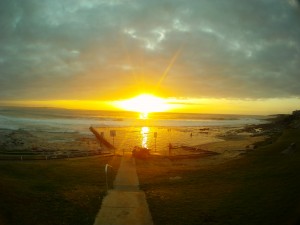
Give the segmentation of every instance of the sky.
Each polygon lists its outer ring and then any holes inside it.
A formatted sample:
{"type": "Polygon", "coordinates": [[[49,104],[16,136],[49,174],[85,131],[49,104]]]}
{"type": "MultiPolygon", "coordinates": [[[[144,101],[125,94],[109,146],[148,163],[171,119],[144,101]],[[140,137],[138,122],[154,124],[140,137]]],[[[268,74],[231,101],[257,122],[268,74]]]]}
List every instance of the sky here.
{"type": "Polygon", "coordinates": [[[130,98],[141,93],[152,93],[167,99],[180,110],[195,112],[261,114],[288,113],[300,107],[300,0],[254,0],[248,1],[232,0],[65,0],[0,0],[0,104],[73,107],[108,109],[111,101],[130,98]]]}

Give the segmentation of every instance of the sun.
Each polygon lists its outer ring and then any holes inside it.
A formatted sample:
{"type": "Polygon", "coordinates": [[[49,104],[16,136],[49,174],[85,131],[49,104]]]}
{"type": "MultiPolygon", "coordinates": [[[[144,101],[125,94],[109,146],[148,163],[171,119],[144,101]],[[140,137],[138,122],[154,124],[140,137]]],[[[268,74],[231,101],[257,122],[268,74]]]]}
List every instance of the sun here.
{"type": "Polygon", "coordinates": [[[164,99],[162,98],[157,97],[151,94],[142,94],[133,98],[117,102],[117,106],[122,109],[124,110],[138,112],[146,116],[148,113],[155,112],[161,112],[166,111],[170,109],[170,107],[164,99]]]}

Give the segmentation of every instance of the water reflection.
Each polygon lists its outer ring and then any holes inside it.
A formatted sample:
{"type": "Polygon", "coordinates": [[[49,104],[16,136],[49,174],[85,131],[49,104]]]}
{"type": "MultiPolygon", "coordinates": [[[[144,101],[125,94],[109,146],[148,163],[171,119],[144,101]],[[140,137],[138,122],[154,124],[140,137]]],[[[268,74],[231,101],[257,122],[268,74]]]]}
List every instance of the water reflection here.
{"type": "Polygon", "coordinates": [[[145,113],[140,113],[139,118],[144,120],[147,119],[148,119],[148,113],[144,112],[145,113]]]}
{"type": "Polygon", "coordinates": [[[148,139],[149,129],[150,131],[149,127],[142,127],[141,129],[142,143],[141,142],[142,146],[142,147],[147,148],[148,148],[148,139]]]}

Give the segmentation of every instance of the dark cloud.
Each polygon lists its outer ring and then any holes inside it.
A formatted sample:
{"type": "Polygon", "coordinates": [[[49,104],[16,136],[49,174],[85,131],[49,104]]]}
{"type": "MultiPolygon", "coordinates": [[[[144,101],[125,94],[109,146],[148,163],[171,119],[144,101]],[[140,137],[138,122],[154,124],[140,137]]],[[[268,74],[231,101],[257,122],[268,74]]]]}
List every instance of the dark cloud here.
{"type": "Polygon", "coordinates": [[[47,0],[43,1],[33,0],[1,0],[0,5],[0,94],[1,100],[12,99],[83,99],[92,97],[98,99],[110,97],[115,98],[117,94],[142,89],[150,90],[154,87],[167,95],[174,96],[207,97],[262,98],[300,96],[300,78],[299,74],[300,50],[299,1],[293,0],[280,1],[266,0],[241,1],[237,0],[219,1],[206,0],[194,1],[171,0],[165,1],[109,0],[47,0]],[[167,75],[163,77],[167,67],[178,52],[178,56],[167,75]]]}

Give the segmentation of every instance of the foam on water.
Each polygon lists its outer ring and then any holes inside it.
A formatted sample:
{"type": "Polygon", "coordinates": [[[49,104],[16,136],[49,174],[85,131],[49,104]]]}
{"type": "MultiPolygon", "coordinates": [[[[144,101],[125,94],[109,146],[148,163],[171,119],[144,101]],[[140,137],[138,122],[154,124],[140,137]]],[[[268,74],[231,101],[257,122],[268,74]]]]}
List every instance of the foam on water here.
{"type": "Polygon", "coordinates": [[[168,146],[170,142],[174,147],[179,146],[194,146],[210,142],[221,141],[217,137],[223,133],[226,127],[240,127],[247,124],[255,124],[266,123],[265,117],[234,115],[185,114],[173,113],[163,113],[151,114],[149,119],[143,120],[138,118],[138,113],[97,111],[88,111],[40,108],[2,108],[0,111],[0,129],[9,129],[14,130],[21,129],[49,136],[50,133],[57,133],[59,139],[53,139],[55,143],[69,137],[65,137],[67,133],[76,132],[86,135],[92,136],[89,127],[92,126],[102,133],[106,139],[115,145],[119,151],[131,151],[135,145],[141,146],[160,151],[163,154],[168,154],[168,146]],[[109,136],[111,129],[116,131],[116,137],[109,136]]]}
{"type": "Polygon", "coordinates": [[[220,126],[239,126],[249,124],[254,124],[265,123],[264,117],[250,116],[228,115],[178,114],[180,113],[160,113],[151,115],[151,118],[146,120],[138,119],[137,113],[120,112],[97,111],[53,109],[42,108],[2,108],[0,111],[0,128],[11,129],[43,130],[54,131],[74,132],[75,131],[87,133],[89,126],[102,127],[197,127],[220,126]]]}

